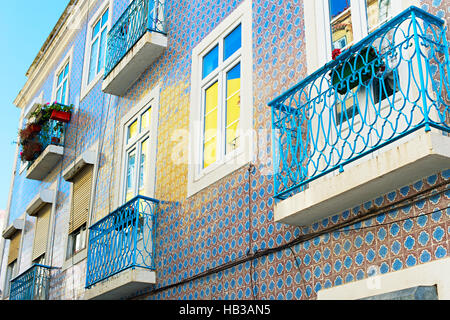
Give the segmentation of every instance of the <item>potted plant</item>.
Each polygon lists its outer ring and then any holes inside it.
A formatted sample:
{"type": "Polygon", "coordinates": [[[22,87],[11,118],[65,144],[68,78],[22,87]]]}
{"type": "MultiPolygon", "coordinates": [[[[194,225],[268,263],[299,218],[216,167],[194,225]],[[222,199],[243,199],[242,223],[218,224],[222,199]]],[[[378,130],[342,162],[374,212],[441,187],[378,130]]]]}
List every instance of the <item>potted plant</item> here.
{"type": "Polygon", "coordinates": [[[34,141],[29,141],[23,145],[22,151],[20,155],[22,161],[32,161],[36,159],[42,151],[42,145],[40,142],[34,141]]]}
{"type": "Polygon", "coordinates": [[[51,107],[52,113],[51,111],[50,119],[51,119],[65,123],[71,122],[70,121],[71,117],[71,113],[72,107],[70,106],[64,106],[55,102],[54,103],[51,107]]]}
{"type": "MultiPolygon", "coordinates": [[[[331,79],[332,85],[336,87],[336,91],[342,95],[359,85],[360,82],[364,83],[373,77],[372,68],[368,65],[379,58],[378,52],[371,46],[359,50],[360,51],[338,65],[331,73],[331,79]],[[350,77],[348,84],[346,80],[344,80],[350,77]]],[[[383,68],[383,64],[375,61],[374,68],[376,73],[383,68]]],[[[340,49],[335,49],[332,54],[334,61],[341,53],[340,49]]]]}
{"type": "Polygon", "coordinates": [[[71,117],[71,113],[73,106],[67,106],[60,104],[56,102],[51,103],[53,104],[48,103],[39,105],[36,110],[30,115],[35,118],[35,122],[42,125],[47,122],[51,119],[65,123],[70,122],[71,117]]]}
{"type": "Polygon", "coordinates": [[[28,123],[25,128],[20,130],[19,132],[20,144],[22,145],[26,144],[27,141],[34,139],[39,132],[41,131],[42,127],[41,125],[34,123],[28,123]]]}

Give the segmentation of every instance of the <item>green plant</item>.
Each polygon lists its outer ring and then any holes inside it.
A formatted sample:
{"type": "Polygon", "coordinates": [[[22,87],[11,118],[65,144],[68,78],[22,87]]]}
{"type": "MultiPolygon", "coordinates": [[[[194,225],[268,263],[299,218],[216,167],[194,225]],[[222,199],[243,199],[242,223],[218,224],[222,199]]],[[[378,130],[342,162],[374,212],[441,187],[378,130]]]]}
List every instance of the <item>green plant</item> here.
{"type": "Polygon", "coordinates": [[[31,113],[31,117],[33,117],[37,123],[42,124],[43,124],[49,121],[52,113],[54,110],[57,111],[72,112],[73,106],[73,105],[68,106],[64,105],[61,104],[55,101],[51,105],[50,103],[44,104],[39,104],[35,111],[31,113]]]}

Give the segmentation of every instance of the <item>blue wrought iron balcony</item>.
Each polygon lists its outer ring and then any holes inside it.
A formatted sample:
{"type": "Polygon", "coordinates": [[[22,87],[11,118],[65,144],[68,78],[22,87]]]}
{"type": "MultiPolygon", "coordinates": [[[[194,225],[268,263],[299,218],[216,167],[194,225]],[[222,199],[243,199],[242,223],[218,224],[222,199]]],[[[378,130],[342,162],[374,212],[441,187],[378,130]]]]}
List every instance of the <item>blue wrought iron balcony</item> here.
{"type": "Polygon", "coordinates": [[[86,288],[90,288],[94,285],[130,269],[142,269],[154,271],[155,269],[154,249],[155,245],[155,230],[157,214],[156,213],[159,201],[154,199],[142,196],[137,196],[113,212],[90,227],[87,261],[86,284],[86,288]]]}
{"type": "Polygon", "coordinates": [[[163,2],[158,0],[133,0],[112,28],[108,34],[106,60],[104,80],[102,90],[105,92],[121,96],[137,79],[147,68],[153,61],[161,55],[167,45],[166,32],[166,27],[163,2]]]}
{"type": "Polygon", "coordinates": [[[362,40],[343,52],[334,60],[329,62],[269,103],[272,111],[275,198],[283,200],[302,193],[320,178],[336,176],[344,172],[345,168],[356,161],[375,156],[420,132],[436,132],[441,136],[450,133],[450,74],[449,48],[446,37],[445,21],[415,7],[410,7],[362,40]]]}
{"type": "Polygon", "coordinates": [[[38,264],[34,264],[33,266],[28,269],[20,275],[10,281],[10,300],[47,300],[49,291],[50,271],[53,268],[48,266],[38,264]]]}
{"type": "Polygon", "coordinates": [[[63,122],[51,119],[41,126],[42,128],[32,143],[31,148],[34,148],[33,160],[28,161],[27,179],[42,180],[54,167],[58,161],[62,158],[64,151],[64,145],[66,126],[63,122]]]}

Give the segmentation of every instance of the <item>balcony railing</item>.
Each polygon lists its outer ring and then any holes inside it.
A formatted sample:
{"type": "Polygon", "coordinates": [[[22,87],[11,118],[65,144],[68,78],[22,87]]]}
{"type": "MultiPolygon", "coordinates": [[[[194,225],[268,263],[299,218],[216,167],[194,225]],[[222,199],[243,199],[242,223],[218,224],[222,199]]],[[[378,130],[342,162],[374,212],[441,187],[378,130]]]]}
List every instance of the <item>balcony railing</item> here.
{"type": "Polygon", "coordinates": [[[97,283],[130,268],[141,268],[155,270],[154,252],[155,238],[156,212],[159,201],[154,199],[138,196],[125,204],[113,212],[90,227],[87,263],[86,284],[86,289],[97,283]]]}
{"type": "Polygon", "coordinates": [[[40,145],[40,152],[35,152],[35,159],[28,162],[28,168],[32,166],[34,162],[45,149],[50,145],[60,146],[64,146],[65,132],[66,128],[65,124],[61,122],[56,120],[51,119],[45,124],[44,124],[40,132],[37,137],[37,141],[40,145]]]}
{"type": "Polygon", "coordinates": [[[10,300],[48,300],[49,285],[50,275],[50,270],[53,268],[48,266],[37,264],[35,264],[23,273],[15,278],[10,282],[11,286],[10,291],[10,300]]]}
{"type": "Polygon", "coordinates": [[[147,31],[157,32],[165,34],[164,6],[162,1],[154,0],[133,0],[115,24],[108,34],[107,54],[104,79],[115,67],[128,52],[139,40],[147,31]]]}
{"type": "Polygon", "coordinates": [[[307,188],[308,183],[336,170],[343,171],[345,166],[422,128],[430,132],[431,127],[450,133],[450,114],[448,94],[450,89],[449,66],[449,52],[444,21],[416,7],[410,7],[340,55],[269,103],[272,109],[275,198],[284,199],[307,188]]]}

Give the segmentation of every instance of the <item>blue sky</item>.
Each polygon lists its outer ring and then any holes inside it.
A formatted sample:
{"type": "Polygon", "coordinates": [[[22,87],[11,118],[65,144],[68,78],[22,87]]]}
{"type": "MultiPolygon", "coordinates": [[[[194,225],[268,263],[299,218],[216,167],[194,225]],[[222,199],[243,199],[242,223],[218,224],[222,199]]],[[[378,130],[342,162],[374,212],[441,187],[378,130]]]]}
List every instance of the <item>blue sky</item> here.
{"type": "Polygon", "coordinates": [[[9,1],[2,3],[2,10],[0,10],[0,42],[2,46],[0,53],[0,68],[1,72],[0,81],[0,148],[1,152],[0,163],[0,209],[6,209],[16,146],[14,142],[17,138],[20,110],[13,105],[14,100],[26,81],[25,74],[49,34],[70,0],[28,0],[26,1],[9,1]]]}

